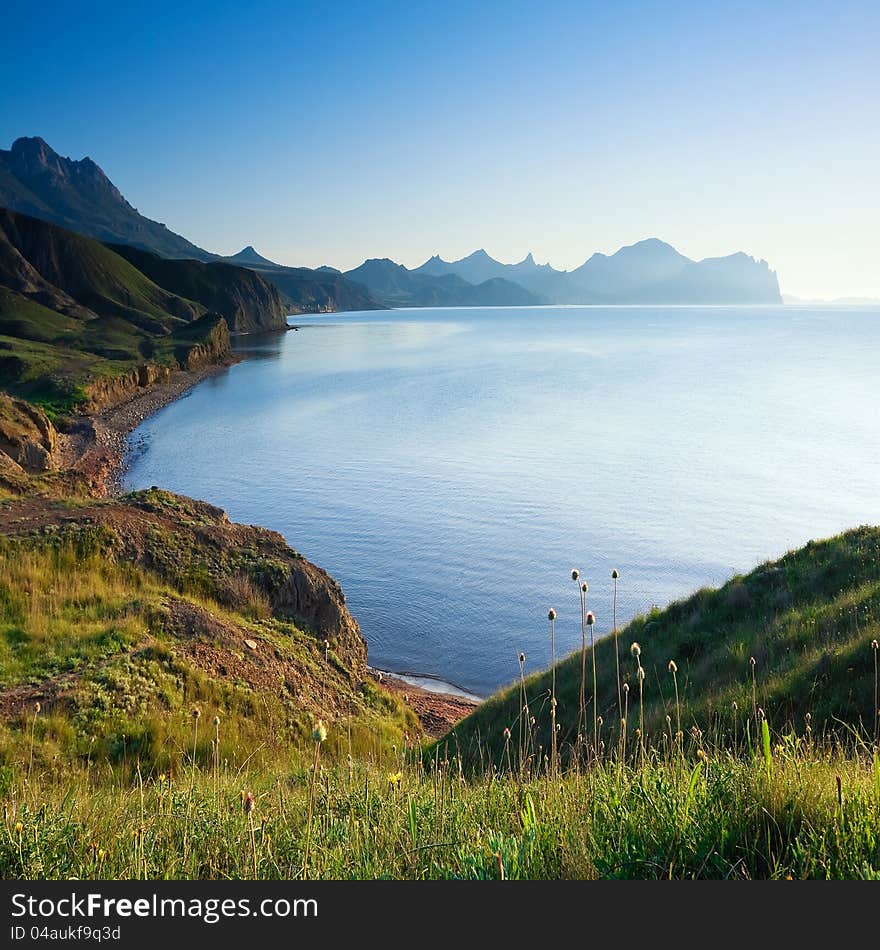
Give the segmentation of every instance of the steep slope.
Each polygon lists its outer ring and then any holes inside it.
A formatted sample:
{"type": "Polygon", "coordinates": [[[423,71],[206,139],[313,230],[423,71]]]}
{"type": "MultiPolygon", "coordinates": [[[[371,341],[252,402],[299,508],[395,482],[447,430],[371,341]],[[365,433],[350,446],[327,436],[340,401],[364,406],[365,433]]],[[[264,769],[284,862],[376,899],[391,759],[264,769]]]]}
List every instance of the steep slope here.
{"type": "Polygon", "coordinates": [[[498,277],[474,286],[453,273],[439,276],[412,271],[388,259],[371,259],[344,275],[348,278],[364,285],[385,304],[398,307],[447,306],[530,306],[545,302],[518,285],[498,277]]]}
{"type": "Polygon", "coordinates": [[[225,318],[231,332],[249,332],[285,329],[287,310],[277,289],[265,281],[258,272],[246,267],[219,262],[205,263],[193,260],[175,260],[163,259],[152,253],[124,245],[113,244],[109,248],[130,263],[153,282],[183,297],[196,301],[209,310],[220,314],[225,318]]]}
{"type": "Polygon", "coordinates": [[[144,386],[182,366],[188,367],[229,358],[229,338],[224,320],[203,305],[158,286],[132,264],[98,242],[34,218],[0,208],[0,386],[59,412],[90,401],[104,401],[133,387],[144,386]]]}
{"type": "MultiPolygon", "coordinates": [[[[288,546],[281,536],[265,529],[230,523],[224,512],[211,505],[154,489],[110,501],[91,502],[86,498],[22,497],[0,507],[0,720],[11,729],[39,703],[43,714],[64,727],[60,748],[48,738],[36,753],[76,763],[84,755],[122,764],[128,755],[145,770],[177,768],[181,738],[192,728],[192,706],[221,714],[224,756],[258,755],[269,745],[272,759],[308,742],[316,719],[345,722],[338,731],[357,747],[361,735],[375,745],[380,732],[399,744],[403,730],[417,731],[417,721],[400,701],[376,688],[366,677],[366,645],[336,581],[288,546]]],[[[211,757],[209,728],[204,731],[207,761],[211,757]]],[[[8,749],[8,733],[2,732],[0,756],[8,749]]]]}
{"type": "Polygon", "coordinates": [[[166,257],[208,260],[215,257],[159,223],[145,217],[130,205],[97,164],[87,157],[77,161],[58,155],[41,137],[16,139],[10,150],[0,150],[0,205],[35,216],[105,242],[123,243],[149,250],[166,257]]]}
{"type": "Polygon", "coordinates": [[[118,317],[158,333],[170,328],[169,316],[185,321],[195,319],[203,310],[178,295],[159,287],[129,263],[95,241],[31,217],[0,208],[0,284],[18,293],[59,312],[87,318],[91,316],[118,317]]]}
{"type": "MultiPolygon", "coordinates": [[[[706,733],[715,728],[728,737],[744,736],[747,724],[756,742],[756,714],[759,708],[777,731],[790,724],[803,733],[807,715],[816,736],[825,731],[852,738],[852,729],[873,736],[876,640],[880,635],[880,528],[864,527],[822,542],[814,542],[731,580],[718,590],[703,589],[689,598],[635,619],[619,633],[622,680],[628,687],[628,733],[632,742],[639,719],[638,662],[629,649],[634,642],[640,645],[639,661],[644,669],[644,729],[649,742],[658,744],[678,715],[685,734],[694,726],[706,733]],[[671,660],[678,666],[675,681],[668,666],[671,660]],[[679,691],[678,709],[675,698],[676,681],[679,691]]],[[[516,734],[521,720],[518,683],[490,699],[455,729],[455,744],[473,761],[492,753],[497,762],[504,749],[504,728],[516,734]]],[[[609,636],[608,618],[599,618],[598,628],[605,634],[596,645],[599,714],[607,747],[617,740],[619,719],[614,636],[609,636]]],[[[556,681],[560,748],[570,751],[577,738],[582,660],[580,650],[557,664],[556,681]]],[[[525,687],[530,716],[535,716],[535,747],[549,748],[551,675],[545,671],[526,678],[525,687]]],[[[588,733],[593,725],[592,656],[586,650],[588,733]]],[[[568,614],[580,623],[577,595],[572,584],[573,609],[568,614]]]]}

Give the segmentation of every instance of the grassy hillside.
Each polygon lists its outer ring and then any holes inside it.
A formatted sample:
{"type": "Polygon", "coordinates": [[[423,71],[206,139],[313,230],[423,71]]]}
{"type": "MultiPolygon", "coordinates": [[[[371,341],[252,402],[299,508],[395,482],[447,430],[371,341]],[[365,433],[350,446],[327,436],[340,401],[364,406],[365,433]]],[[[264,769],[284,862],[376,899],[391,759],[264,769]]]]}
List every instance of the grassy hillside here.
{"type": "Polygon", "coordinates": [[[0,774],[9,775],[24,764],[53,773],[90,762],[102,762],[130,779],[138,766],[144,775],[178,769],[182,748],[192,750],[192,707],[205,711],[204,728],[195,750],[199,760],[212,760],[213,715],[222,717],[221,755],[231,762],[271,763],[309,740],[316,718],[345,727],[346,745],[363,752],[387,750],[416,721],[400,702],[374,686],[365,674],[365,647],[335,582],[288,547],[280,536],[262,529],[231,524],[217,508],[159,491],[146,491],[115,501],[96,501],[84,496],[27,497],[0,504],[0,774]],[[39,703],[38,724],[31,721],[39,703]]]}
{"type": "MultiPolygon", "coordinates": [[[[775,734],[791,728],[801,736],[809,725],[813,734],[834,734],[844,739],[859,735],[870,740],[875,732],[876,638],[880,637],[880,528],[863,527],[807,546],[731,580],[718,590],[703,589],[687,599],[635,619],[618,633],[623,709],[619,710],[614,636],[604,636],[596,642],[596,718],[601,719],[598,740],[608,752],[619,744],[622,712],[627,720],[628,749],[634,751],[640,720],[648,746],[674,742],[677,722],[685,735],[710,734],[725,743],[757,744],[761,718],[766,717],[775,734]],[[639,666],[644,670],[640,705],[639,666]],[[639,658],[633,656],[632,643],[639,644],[639,658]]],[[[541,671],[492,697],[457,727],[448,742],[472,765],[500,763],[522,735],[532,769],[551,749],[551,671],[541,671]],[[529,711],[522,714],[521,690],[529,711]]],[[[594,745],[593,655],[588,646],[558,663],[555,676],[556,714],[559,756],[566,761],[578,747],[586,755],[594,745]],[[583,714],[581,700],[582,665],[585,670],[583,714]]],[[[573,582],[571,597],[580,616],[578,586],[573,582]]],[[[608,617],[595,629],[608,633],[608,617]]]]}
{"type": "Polygon", "coordinates": [[[89,401],[90,395],[146,365],[170,369],[189,364],[194,353],[201,358],[211,349],[219,359],[228,353],[228,344],[216,336],[217,319],[204,305],[160,287],[127,261],[99,243],[34,218],[0,209],[0,387],[60,413],[89,401]]]}

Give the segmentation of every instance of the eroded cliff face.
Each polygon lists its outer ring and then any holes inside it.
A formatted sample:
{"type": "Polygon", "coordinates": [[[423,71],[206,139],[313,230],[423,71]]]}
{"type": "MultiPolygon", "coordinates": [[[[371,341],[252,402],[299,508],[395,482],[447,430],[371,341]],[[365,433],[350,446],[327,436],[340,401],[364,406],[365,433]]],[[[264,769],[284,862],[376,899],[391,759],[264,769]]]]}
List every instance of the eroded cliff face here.
{"type": "Polygon", "coordinates": [[[197,371],[209,366],[220,365],[230,360],[232,355],[228,328],[225,320],[217,315],[208,334],[196,343],[182,342],[175,348],[175,359],[167,365],[149,362],[140,365],[123,374],[93,381],[86,386],[87,401],[83,409],[88,412],[95,412],[113,405],[131,396],[139,390],[170,381],[177,370],[197,371]]]}
{"type": "Polygon", "coordinates": [[[57,433],[54,426],[43,411],[27,402],[0,392],[0,453],[4,454],[3,467],[11,473],[33,474],[51,471],[55,466],[53,456],[57,443],[57,433]]]}

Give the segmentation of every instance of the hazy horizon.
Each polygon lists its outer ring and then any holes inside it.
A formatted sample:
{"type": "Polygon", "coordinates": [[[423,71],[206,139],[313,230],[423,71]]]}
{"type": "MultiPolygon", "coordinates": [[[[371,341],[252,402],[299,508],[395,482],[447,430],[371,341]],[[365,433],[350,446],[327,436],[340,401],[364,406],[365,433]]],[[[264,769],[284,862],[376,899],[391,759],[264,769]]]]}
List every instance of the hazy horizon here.
{"type": "Polygon", "coordinates": [[[49,2],[38,19],[27,6],[5,12],[6,33],[15,39],[0,65],[6,95],[0,103],[0,140],[6,148],[18,136],[39,135],[62,155],[93,157],[137,209],[209,250],[231,255],[247,245],[281,264],[351,268],[368,258],[386,256],[413,268],[437,253],[451,261],[482,247],[503,263],[519,261],[527,254],[569,271],[591,256],[656,236],[695,260],[743,251],[775,269],[784,293],[806,298],[880,297],[877,226],[880,209],[880,57],[880,7],[860,0],[835,5],[750,0],[722,10],[702,4],[549,2],[540,9],[498,2],[411,5],[384,0],[371,5],[257,2],[243,11],[233,3],[156,4],[118,16],[118,6],[101,1],[82,9],[49,2]]]}

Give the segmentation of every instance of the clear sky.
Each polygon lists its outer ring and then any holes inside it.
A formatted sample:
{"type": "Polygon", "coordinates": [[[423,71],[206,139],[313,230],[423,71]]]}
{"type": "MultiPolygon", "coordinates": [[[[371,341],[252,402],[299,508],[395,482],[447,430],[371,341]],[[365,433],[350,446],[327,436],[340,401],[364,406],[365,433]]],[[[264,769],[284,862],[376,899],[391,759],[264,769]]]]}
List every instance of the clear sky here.
{"type": "Polygon", "coordinates": [[[230,254],[248,243],[282,264],[354,266],[367,257],[387,256],[413,267],[437,251],[450,260],[481,246],[503,261],[519,260],[529,251],[563,269],[579,265],[593,250],[609,251],[649,236],[661,237],[694,259],[745,250],[776,268],[783,291],[804,296],[880,295],[880,3],[865,2],[585,2],[288,2],[18,3],[4,3],[0,148],[22,135],[40,135],[65,156],[92,156],[137,208],[210,250],[230,254]]]}

